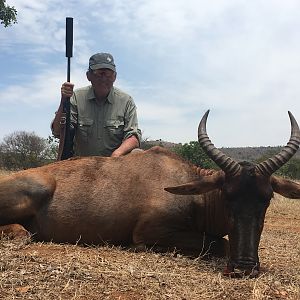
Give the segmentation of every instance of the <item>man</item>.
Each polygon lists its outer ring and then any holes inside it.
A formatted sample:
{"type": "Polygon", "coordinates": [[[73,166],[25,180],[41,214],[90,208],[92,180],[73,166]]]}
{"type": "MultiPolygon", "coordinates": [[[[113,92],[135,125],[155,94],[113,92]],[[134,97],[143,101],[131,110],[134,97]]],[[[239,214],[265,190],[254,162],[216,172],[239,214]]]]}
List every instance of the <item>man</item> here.
{"type": "Polygon", "coordinates": [[[90,57],[89,62],[89,68],[86,75],[91,85],[73,91],[75,84],[64,82],[61,88],[61,100],[59,108],[51,125],[52,131],[55,137],[59,137],[60,133],[60,125],[61,115],[63,111],[63,104],[66,99],[70,97],[70,107],[71,131],[74,136],[74,146],[73,150],[75,156],[89,156],[93,155],[117,157],[126,154],[139,147],[141,140],[141,132],[138,128],[138,124],[136,108],[133,98],[113,85],[116,79],[116,68],[113,56],[108,53],[97,53],[90,57]]]}

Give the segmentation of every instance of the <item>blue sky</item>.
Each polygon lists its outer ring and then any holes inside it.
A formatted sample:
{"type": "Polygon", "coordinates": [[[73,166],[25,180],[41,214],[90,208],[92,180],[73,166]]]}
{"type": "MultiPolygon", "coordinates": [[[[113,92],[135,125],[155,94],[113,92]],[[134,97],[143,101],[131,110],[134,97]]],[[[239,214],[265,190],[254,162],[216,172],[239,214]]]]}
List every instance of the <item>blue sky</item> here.
{"type": "Polygon", "coordinates": [[[137,106],[140,126],[144,137],[152,140],[161,139],[172,142],[188,142],[197,139],[197,126],[206,109],[211,109],[207,125],[208,134],[217,147],[285,145],[289,138],[290,126],[287,111],[291,111],[300,124],[300,1],[254,0],[250,1],[236,0],[214,0],[210,1],[194,0],[96,0],[74,1],[6,0],[7,4],[18,9],[18,23],[8,28],[0,27],[0,139],[17,130],[33,131],[44,138],[50,134],[49,126],[60,100],[60,85],[66,80],[65,35],[65,17],[74,17],[74,46],[71,64],[71,81],[78,87],[88,85],[85,74],[89,57],[96,52],[109,52],[114,55],[118,73],[116,85],[133,96],[137,106]]]}

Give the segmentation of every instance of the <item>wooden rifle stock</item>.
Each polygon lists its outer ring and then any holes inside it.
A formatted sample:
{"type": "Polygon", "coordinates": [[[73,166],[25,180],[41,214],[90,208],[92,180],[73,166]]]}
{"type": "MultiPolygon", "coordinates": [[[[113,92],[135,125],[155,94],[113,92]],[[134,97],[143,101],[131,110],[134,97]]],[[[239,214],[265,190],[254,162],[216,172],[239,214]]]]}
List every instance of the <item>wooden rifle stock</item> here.
{"type": "MultiPolygon", "coordinates": [[[[64,160],[69,158],[73,156],[73,135],[70,126],[70,100],[69,98],[64,101],[63,111],[60,122],[60,140],[59,145],[58,156],[57,160],[64,160]]],[[[68,58],[67,67],[67,82],[70,82],[70,64],[72,55],[73,45],[73,18],[67,17],[66,20],[66,57],[68,58]]]]}

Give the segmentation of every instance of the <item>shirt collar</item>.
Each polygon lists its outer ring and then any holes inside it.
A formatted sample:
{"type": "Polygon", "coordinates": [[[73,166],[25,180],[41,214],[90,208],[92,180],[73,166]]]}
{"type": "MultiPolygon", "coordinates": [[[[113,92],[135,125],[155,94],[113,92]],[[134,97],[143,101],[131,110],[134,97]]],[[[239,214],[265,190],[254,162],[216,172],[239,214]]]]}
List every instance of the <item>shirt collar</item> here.
{"type": "Polygon", "coordinates": [[[114,96],[113,98],[114,91],[114,87],[112,87],[107,97],[107,99],[112,105],[114,102],[114,96]]]}

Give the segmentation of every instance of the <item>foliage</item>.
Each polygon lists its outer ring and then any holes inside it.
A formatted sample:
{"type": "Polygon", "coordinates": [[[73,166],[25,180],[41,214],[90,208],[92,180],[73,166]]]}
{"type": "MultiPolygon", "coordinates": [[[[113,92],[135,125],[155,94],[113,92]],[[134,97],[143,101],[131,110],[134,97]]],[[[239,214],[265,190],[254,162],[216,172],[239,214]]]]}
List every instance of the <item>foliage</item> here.
{"type": "MultiPolygon", "coordinates": [[[[40,166],[52,162],[56,160],[58,151],[58,140],[51,136],[46,139],[38,136],[33,132],[29,133],[24,131],[17,131],[5,137],[0,145],[0,168],[8,170],[17,170],[40,166]]],[[[208,157],[202,149],[197,141],[193,141],[183,144],[177,144],[175,147],[167,147],[186,160],[191,162],[193,164],[209,169],[218,169],[217,165],[208,157]]],[[[281,176],[300,180],[300,159],[295,157],[294,157],[278,170],[275,174],[281,176]]],[[[142,139],[141,148],[145,150],[158,145],[164,148],[164,142],[159,140],[151,143],[148,138],[142,139]]],[[[269,150],[256,160],[254,161],[257,163],[261,162],[277,154],[279,150],[276,148],[269,150]]]]}
{"type": "Polygon", "coordinates": [[[208,169],[218,169],[217,165],[210,159],[202,149],[197,141],[191,141],[191,142],[183,144],[183,145],[180,144],[174,147],[173,150],[176,153],[180,156],[194,164],[208,169]]]}
{"type": "Polygon", "coordinates": [[[143,138],[141,142],[141,146],[140,144],[141,149],[146,150],[147,150],[155,146],[157,146],[164,147],[164,146],[163,142],[159,140],[160,141],[149,141],[149,138],[147,137],[145,138],[143,138]]]}
{"type": "Polygon", "coordinates": [[[288,177],[290,178],[299,180],[300,178],[300,159],[293,158],[288,162],[276,172],[281,176],[288,177]]]}
{"type": "MultiPolygon", "coordinates": [[[[278,170],[274,173],[277,175],[290,178],[293,179],[300,179],[300,159],[293,157],[295,158],[292,158],[284,165],[278,170]]],[[[271,157],[279,153],[275,150],[270,150],[258,159],[257,162],[259,163],[266,160],[271,157]]]]}
{"type": "Polygon", "coordinates": [[[9,26],[13,23],[17,23],[17,17],[16,19],[17,14],[17,10],[12,6],[8,6],[6,3],[6,0],[0,0],[0,16],[1,24],[4,24],[4,27],[8,27],[9,26]]]}
{"type": "MultiPolygon", "coordinates": [[[[191,143],[180,145],[180,144],[173,148],[173,151],[185,159],[196,165],[198,165],[204,168],[213,169],[218,169],[217,165],[206,155],[200,146],[198,142],[194,141],[189,142],[191,143]]],[[[276,175],[290,178],[300,180],[300,159],[295,157],[291,159],[275,173],[276,175]]],[[[255,161],[258,163],[263,161],[277,154],[280,149],[274,148],[276,149],[271,149],[255,161]]]]}
{"type": "Polygon", "coordinates": [[[149,142],[149,138],[148,137],[144,137],[142,134],[142,138],[141,143],[140,145],[141,149],[146,150],[150,149],[153,145],[149,142]]]}
{"type": "Polygon", "coordinates": [[[33,132],[29,133],[24,131],[18,131],[4,137],[2,144],[0,142],[0,167],[9,170],[14,170],[25,169],[40,166],[53,161],[56,157],[55,146],[56,148],[55,142],[49,139],[45,139],[38,136],[33,132]]]}
{"type": "Polygon", "coordinates": [[[45,152],[45,156],[44,158],[49,160],[50,162],[56,160],[58,155],[59,141],[59,139],[54,137],[55,136],[48,136],[47,140],[46,138],[47,144],[46,150],[45,152]]]}

